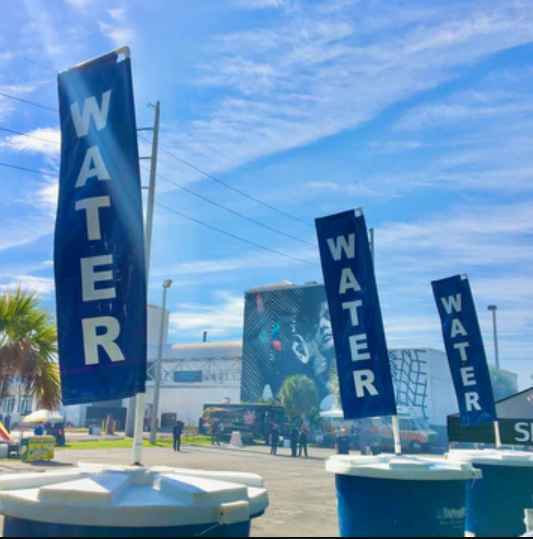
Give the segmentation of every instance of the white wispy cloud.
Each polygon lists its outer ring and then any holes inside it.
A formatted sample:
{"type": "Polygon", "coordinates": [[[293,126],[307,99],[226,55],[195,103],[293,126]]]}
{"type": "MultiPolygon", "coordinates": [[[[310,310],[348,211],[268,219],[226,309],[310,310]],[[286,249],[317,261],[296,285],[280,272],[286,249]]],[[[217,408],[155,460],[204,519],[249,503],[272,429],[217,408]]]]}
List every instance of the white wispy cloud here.
{"type": "Polygon", "coordinates": [[[8,101],[9,100],[0,96],[0,121],[4,121],[13,113],[14,109],[12,103],[8,101]]]}
{"type": "Polygon", "coordinates": [[[235,296],[229,292],[218,292],[211,306],[199,305],[178,305],[175,313],[170,316],[171,333],[176,333],[182,338],[192,338],[201,336],[203,331],[207,331],[211,336],[220,338],[232,336],[241,331],[243,326],[244,298],[235,296]]]}
{"type": "Polygon", "coordinates": [[[356,197],[360,198],[363,197],[371,199],[390,200],[399,196],[392,192],[384,190],[374,189],[365,184],[361,184],[359,181],[355,180],[350,183],[342,183],[329,181],[319,182],[311,182],[307,183],[306,187],[317,193],[335,194],[339,196],[356,197]]]}
{"type": "Polygon", "coordinates": [[[463,2],[452,7],[427,8],[415,2],[405,5],[377,2],[370,15],[361,3],[333,1],[329,10],[313,5],[286,15],[269,26],[221,36],[215,43],[217,58],[205,66],[205,75],[199,79],[199,84],[217,87],[234,92],[236,96],[217,101],[210,115],[192,125],[190,130],[215,146],[221,139],[235,159],[246,161],[268,154],[306,145],[345,129],[356,127],[379,114],[388,106],[423,90],[432,88],[457,76],[457,70],[470,63],[502,50],[530,42],[533,38],[533,29],[529,23],[533,10],[533,6],[524,2],[463,2]]]}
{"type": "MultiPolygon", "coordinates": [[[[407,136],[425,141],[421,148],[412,148],[412,154],[415,158],[411,175],[405,168],[397,177],[366,179],[382,188],[389,182],[388,186],[405,192],[422,187],[428,187],[448,190],[508,193],[526,193],[533,190],[533,156],[530,151],[532,140],[529,118],[533,112],[530,97],[533,87],[533,71],[527,68],[498,69],[481,78],[466,90],[462,88],[443,98],[431,99],[405,113],[394,126],[393,133],[397,139],[407,136]],[[424,151],[428,146],[433,150],[429,154],[424,151]]],[[[373,149],[388,148],[384,140],[369,146],[373,149]]]]}
{"type": "Polygon", "coordinates": [[[93,0],[65,0],[66,4],[78,9],[84,9],[88,7],[92,2],[93,4],[93,0]]]}
{"type": "Polygon", "coordinates": [[[497,303],[500,308],[500,336],[506,343],[505,357],[522,358],[524,350],[515,346],[516,342],[528,338],[533,330],[533,315],[529,307],[533,299],[533,286],[527,270],[533,262],[530,246],[533,235],[533,204],[528,201],[511,204],[472,204],[455,208],[445,214],[431,215],[412,222],[391,221],[376,229],[376,266],[386,328],[390,346],[430,346],[442,349],[441,330],[430,281],[468,272],[477,306],[484,337],[489,341],[492,334],[491,319],[486,310],[487,305],[497,303]]]}
{"type": "Polygon", "coordinates": [[[240,8],[249,10],[262,9],[277,8],[281,7],[285,4],[285,0],[234,0],[234,5],[240,8]]]}
{"type": "MultiPolygon", "coordinates": [[[[154,276],[166,277],[189,275],[199,275],[218,274],[237,271],[244,271],[252,269],[286,267],[293,262],[288,259],[259,251],[252,251],[237,257],[223,257],[207,260],[199,260],[177,264],[160,269],[154,269],[154,276]]],[[[313,262],[318,261],[318,252],[312,249],[297,249],[290,252],[291,255],[302,260],[313,262]]],[[[295,260],[293,264],[299,264],[295,260]]]]}
{"type": "Polygon", "coordinates": [[[117,22],[125,22],[126,18],[126,12],[125,8],[116,8],[114,9],[110,9],[109,8],[108,13],[111,18],[117,22]]]}
{"type": "Polygon", "coordinates": [[[21,275],[4,284],[0,284],[0,289],[13,289],[19,286],[28,290],[34,291],[41,296],[51,296],[55,290],[55,284],[54,279],[41,277],[37,277],[26,275],[21,275]]]}
{"type": "Polygon", "coordinates": [[[416,268],[422,255],[424,259],[424,266],[417,271],[440,268],[444,271],[462,266],[464,271],[470,268],[509,266],[533,261],[533,252],[524,248],[524,239],[533,234],[533,202],[527,202],[505,205],[480,205],[472,204],[456,210],[450,210],[447,214],[430,217],[412,222],[393,222],[380,227],[378,233],[380,248],[385,249],[387,254],[387,263],[397,267],[396,271],[401,272],[408,268],[416,268]],[[411,258],[411,264],[404,264],[411,258]]]}
{"type": "Polygon", "coordinates": [[[126,45],[130,45],[137,37],[137,31],[132,27],[128,25],[127,18],[127,11],[123,8],[116,8],[107,10],[109,21],[100,21],[98,22],[102,35],[108,38],[116,48],[126,45]]]}
{"type": "Polygon", "coordinates": [[[35,198],[30,198],[31,202],[30,203],[43,212],[51,217],[55,218],[57,211],[59,189],[59,185],[58,181],[51,182],[47,181],[47,185],[35,193],[35,198]]]}
{"type": "MultiPolygon", "coordinates": [[[[17,97],[21,97],[25,98],[35,90],[35,86],[31,85],[0,84],[0,92],[17,97]]],[[[12,116],[16,109],[14,101],[0,95],[0,121],[4,121],[12,116]]],[[[8,54],[4,57],[6,58],[11,55],[8,54]]]]}
{"type": "Polygon", "coordinates": [[[22,219],[3,220],[2,225],[2,234],[0,237],[0,251],[11,249],[31,244],[47,236],[53,232],[53,220],[45,216],[33,216],[29,215],[22,219]]]}
{"type": "MultiPolygon", "coordinates": [[[[49,69],[53,69],[58,71],[72,66],[87,58],[87,44],[91,39],[92,21],[88,18],[87,13],[92,13],[96,6],[98,0],[91,0],[85,4],[82,0],[68,0],[68,5],[75,9],[58,9],[47,2],[34,2],[30,0],[22,0],[20,3],[24,10],[25,21],[18,29],[19,35],[19,49],[23,55],[38,62],[49,69]]],[[[43,68],[36,68],[35,74],[39,77],[43,76],[43,68]]]]}
{"type": "Polygon", "coordinates": [[[0,147],[4,147],[11,151],[33,154],[42,154],[47,157],[58,158],[60,151],[61,134],[58,128],[40,128],[29,132],[23,136],[15,135],[6,137],[4,141],[0,141],[0,147]]]}

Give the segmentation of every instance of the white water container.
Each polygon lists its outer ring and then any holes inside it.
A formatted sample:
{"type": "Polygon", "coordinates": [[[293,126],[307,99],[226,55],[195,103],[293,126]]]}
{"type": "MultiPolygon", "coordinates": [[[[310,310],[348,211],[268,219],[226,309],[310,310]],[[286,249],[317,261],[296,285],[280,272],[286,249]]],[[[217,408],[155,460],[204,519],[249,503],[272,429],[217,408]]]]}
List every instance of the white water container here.
{"type": "Polygon", "coordinates": [[[199,472],[192,470],[175,470],[167,468],[103,467],[83,467],[68,472],[6,476],[0,478],[0,513],[5,516],[4,537],[195,537],[249,537],[252,519],[262,516],[269,504],[268,494],[259,475],[199,472]]]}

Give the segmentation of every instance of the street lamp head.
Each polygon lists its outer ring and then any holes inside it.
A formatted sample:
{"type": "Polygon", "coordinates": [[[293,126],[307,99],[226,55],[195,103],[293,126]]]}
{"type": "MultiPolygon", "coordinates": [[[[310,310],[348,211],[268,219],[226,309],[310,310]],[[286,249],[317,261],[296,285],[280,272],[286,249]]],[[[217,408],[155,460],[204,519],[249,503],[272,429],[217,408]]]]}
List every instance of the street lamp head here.
{"type": "Polygon", "coordinates": [[[488,305],[488,310],[494,312],[498,310],[496,309],[498,309],[496,305],[490,305],[489,307],[488,305]]]}
{"type": "Polygon", "coordinates": [[[166,289],[170,289],[172,285],[172,280],[168,279],[163,282],[163,288],[166,289]]]}

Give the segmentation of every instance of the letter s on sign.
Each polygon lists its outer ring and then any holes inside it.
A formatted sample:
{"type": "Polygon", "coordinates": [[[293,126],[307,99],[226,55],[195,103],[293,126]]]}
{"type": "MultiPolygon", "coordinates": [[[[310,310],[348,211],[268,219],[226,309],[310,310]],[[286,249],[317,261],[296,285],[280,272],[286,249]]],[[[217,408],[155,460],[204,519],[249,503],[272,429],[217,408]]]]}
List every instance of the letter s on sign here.
{"type": "Polygon", "coordinates": [[[522,443],[530,442],[531,440],[531,434],[530,425],[527,423],[518,423],[515,425],[515,429],[516,433],[522,436],[521,438],[517,437],[516,440],[517,442],[522,443]]]}

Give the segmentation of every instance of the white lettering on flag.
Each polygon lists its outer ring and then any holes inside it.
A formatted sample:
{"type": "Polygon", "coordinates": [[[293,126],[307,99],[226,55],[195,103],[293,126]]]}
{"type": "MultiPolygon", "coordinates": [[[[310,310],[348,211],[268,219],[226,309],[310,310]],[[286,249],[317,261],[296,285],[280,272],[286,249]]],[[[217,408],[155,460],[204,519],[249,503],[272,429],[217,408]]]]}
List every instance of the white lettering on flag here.
{"type": "Polygon", "coordinates": [[[111,207],[111,201],[109,196],[105,196],[103,197],[93,197],[76,202],[76,211],[85,210],[86,214],[87,234],[89,241],[93,241],[102,240],[99,213],[99,208],[107,208],[111,207]]]}
{"type": "Polygon", "coordinates": [[[349,290],[353,290],[357,292],[363,291],[361,287],[351,268],[344,268],[341,275],[340,284],[339,294],[343,295],[349,290]]]}
{"type": "Polygon", "coordinates": [[[443,304],[448,315],[450,315],[454,312],[462,312],[462,294],[458,294],[455,297],[451,296],[448,298],[440,298],[443,304]]]}
{"type": "Polygon", "coordinates": [[[102,108],[99,107],[95,96],[86,99],[83,108],[83,116],[80,112],[80,107],[78,102],[71,104],[71,112],[78,138],[82,138],[87,136],[90,128],[91,119],[94,119],[95,127],[100,131],[106,127],[110,104],[111,94],[111,90],[104,92],[102,99],[102,108]]]}
{"type": "Polygon", "coordinates": [[[88,179],[96,176],[101,181],[112,180],[103,159],[98,146],[93,146],[87,150],[83,165],[80,171],[76,185],[76,188],[84,187],[88,179]]]}
{"type": "Polygon", "coordinates": [[[348,259],[353,259],[355,256],[355,234],[350,234],[347,241],[346,236],[339,236],[335,240],[331,238],[327,240],[327,242],[334,260],[339,262],[342,258],[343,252],[348,259]]]}
{"type": "Polygon", "coordinates": [[[97,365],[99,362],[98,350],[101,346],[112,362],[118,362],[125,361],[125,357],[119,347],[116,343],[121,331],[119,322],[116,318],[110,317],[95,318],[82,320],[84,344],[85,360],[86,365],[97,365]],[[104,333],[98,331],[98,329],[106,329],[104,333]]]}

